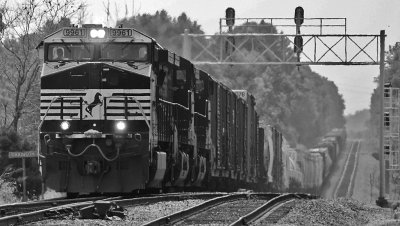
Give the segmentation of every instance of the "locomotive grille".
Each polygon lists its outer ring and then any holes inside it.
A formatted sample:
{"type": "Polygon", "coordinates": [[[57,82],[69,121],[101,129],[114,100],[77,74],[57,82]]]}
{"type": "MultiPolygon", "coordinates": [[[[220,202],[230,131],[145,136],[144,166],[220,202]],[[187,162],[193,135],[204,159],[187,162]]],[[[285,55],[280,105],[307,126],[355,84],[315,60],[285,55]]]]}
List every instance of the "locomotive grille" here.
{"type": "Polygon", "coordinates": [[[40,110],[41,116],[41,120],[61,120],[65,119],[80,120],[114,120],[118,119],[137,120],[150,120],[150,89],[115,90],[108,89],[106,90],[91,90],[79,91],[79,92],[71,90],[42,90],[41,97],[41,105],[40,110]],[[99,114],[92,113],[92,108],[90,114],[87,110],[88,106],[93,105],[93,99],[88,93],[101,93],[100,102],[96,105],[93,106],[93,113],[96,109],[99,113],[99,114]]]}
{"type": "Polygon", "coordinates": [[[80,92],[75,92],[68,90],[69,93],[64,92],[60,91],[55,92],[51,89],[49,93],[42,89],[41,97],[40,102],[41,100],[40,108],[41,120],[43,120],[46,114],[46,120],[52,120],[67,119],[65,118],[72,119],[78,119],[82,116],[83,101],[83,97],[85,97],[86,93],[80,92]],[[62,96],[62,98],[58,97],[62,96]]]}

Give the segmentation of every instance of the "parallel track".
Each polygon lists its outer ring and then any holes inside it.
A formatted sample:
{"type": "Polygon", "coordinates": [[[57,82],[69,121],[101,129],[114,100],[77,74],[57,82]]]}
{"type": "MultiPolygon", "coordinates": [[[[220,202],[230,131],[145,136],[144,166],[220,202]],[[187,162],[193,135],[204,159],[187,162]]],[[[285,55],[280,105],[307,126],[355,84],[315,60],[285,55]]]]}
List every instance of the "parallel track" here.
{"type": "Polygon", "coordinates": [[[318,197],[306,194],[284,194],[271,200],[258,209],[239,220],[233,224],[230,224],[235,226],[240,225],[247,225],[251,223],[253,225],[268,225],[277,223],[280,219],[287,215],[294,206],[294,199],[314,199],[318,197]]]}
{"type": "Polygon", "coordinates": [[[3,205],[4,209],[10,213],[15,212],[16,206],[23,207],[24,211],[31,207],[30,212],[23,211],[13,215],[8,215],[0,218],[0,225],[13,225],[39,221],[53,218],[58,219],[67,216],[79,216],[79,210],[85,207],[89,207],[94,205],[95,201],[103,200],[106,201],[111,201],[120,206],[128,206],[146,204],[164,201],[177,201],[188,199],[208,199],[223,195],[224,194],[212,193],[201,193],[199,194],[172,194],[170,195],[166,194],[157,196],[134,198],[129,198],[113,197],[105,198],[103,197],[67,200],[57,200],[58,206],[53,207],[55,200],[46,201],[29,203],[20,203],[12,205],[3,205]]]}
{"type": "Polygon", "coordinates": [[[288,211],[279,212],[281,208],[272,208],[287,202],[289,200],[300,198],[315,198],[315,196],[291,194],[285,194],[283,195],[267,193],[256,193],[252,194],[233,194],[213,199],[199,205],[158,219],[150,222],[144,225],[201,225],[206,224],[229,225],[246,225],[255,221],[267,215],[272,219],[272,216],[280,218],[285,215],[288,211]],[[276,215],[268,214],[268,212],[274,212],[276,215]]]}
{"type": "Polygon", "coordinates": [[[18,214],[30,212],[34,211],[63,205],[80,202],[94,201],[104,199],[107,197],[91,197],[89,198],[65,199],[56,199],[44,200],[29,202],[8,204],[0,205],[0,217],[3,217],[18,214]]]}
{"type": "Polygon", "coordinates": [[[358,154],[360,149],[361,143],[361,141],[354,141],[351,145],[350,151],[348,154],[342,174],[338,184],[337,185],[334,194],[333,198],[344,197],[351,197],[352,193],[352,188],[354,185],[354,178],[356,171],[358,160],[358,154]]]}

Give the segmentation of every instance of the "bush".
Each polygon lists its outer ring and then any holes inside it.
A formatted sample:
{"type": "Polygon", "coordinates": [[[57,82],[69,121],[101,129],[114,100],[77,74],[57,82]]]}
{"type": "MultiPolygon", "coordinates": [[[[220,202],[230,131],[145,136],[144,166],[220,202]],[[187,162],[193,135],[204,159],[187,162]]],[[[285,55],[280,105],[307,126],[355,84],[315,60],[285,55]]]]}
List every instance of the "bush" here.
{"type": "MultiPolygon", "coordinates": [[[[12,187],[12,193],[8,189],[9,194],[13,194],[17,198],[21,198],[23,195],[23,189],[22,182],[23,180],[22,163],[21,159],[8,159],[8,152],[17,152],[30,151],[35,150],[34,146],[17,134],[16,132],[12,131],[0,130],[0,150],[2,150],[0,160],[0,175],[3,175],[4,185],[11,189],[12,187]]],[[[41,193],[41,176],[36,163],[27,159],[26,164],[26,185],[27,195],[29,199],[36,199],[41,193]]],[[[10,200],[7,197],[6,200],[10,200]]]]}

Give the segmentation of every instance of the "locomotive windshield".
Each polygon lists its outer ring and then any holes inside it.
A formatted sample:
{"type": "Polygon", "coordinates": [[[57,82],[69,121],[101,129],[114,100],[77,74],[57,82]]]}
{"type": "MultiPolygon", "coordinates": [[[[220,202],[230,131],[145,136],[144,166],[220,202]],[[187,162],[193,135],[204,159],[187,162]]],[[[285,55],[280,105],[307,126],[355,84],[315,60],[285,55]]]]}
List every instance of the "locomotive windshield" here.
{"type": "Polygon", "coordinates": [[[144,62],[148,61],[148,45],[143,43],[101,43],[97,44],[89,43],[53,43],[48,45],[47,50],[47,61],[92,61],[96,60],[101,61],[127,61],[144,62]]]}
{"type": "Polygon", "coordinates": [[[101,45],[101,55],[100,60],[105,59],[112,59],[118,61],[147,61],[148,59],[148,49],[147,44],[129,43],[106,43],[101,45]]]}
{"type": "Polygon", "coordinates": [[[47,54],[47,60],[50,61],[59,61],[61,60],[66,61],[70,60],[74,61],[78,61],[93,60],[94,46],[93,44],[73,43],[56,43],[54,44],[49,44],[47,54]]]}

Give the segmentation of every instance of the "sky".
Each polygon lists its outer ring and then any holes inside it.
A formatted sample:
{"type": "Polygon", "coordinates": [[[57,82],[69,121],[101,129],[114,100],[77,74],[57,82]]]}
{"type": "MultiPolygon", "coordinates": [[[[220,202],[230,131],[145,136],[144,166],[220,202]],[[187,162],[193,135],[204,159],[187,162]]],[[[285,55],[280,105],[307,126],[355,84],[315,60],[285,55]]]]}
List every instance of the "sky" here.
{"type": "MultiPolygon", "coordinates": [[[[127,11],[129,16],[136,14],[153,13],[164,8],[172,17],[178,17],[183,11],[193,20],[197,21],[206,34],[213,34],[219,31],[219,19],[225,16],[225,9],[230,6],[235,9],[237,18],[284,17],[293,17],[295,7],[303,6],[306,18],[332,17],[341,18],[347,18],[347,34],[379,34],[382,29],[387,34],[386,41],[386,49],[400,40],[400,0],[245,0],[171,0],[110,0],[110,8],[111,14],[124,17],[127,11]]],[[[373,90],[377,84],[373,81],[379,74],[379,66],[311,66],[312,70],[334,82],[339,87],[339,92],[344,98],[346,107],[345,114],[352,114],[359,110],[368,109],[370,104],[370,98],[373,90]]],[[[87,22],[106,24],[105,6],[107,1],[87,0],[88,8],[87,22]]]]}

